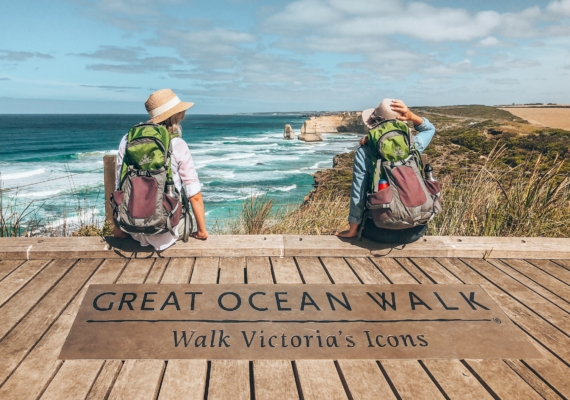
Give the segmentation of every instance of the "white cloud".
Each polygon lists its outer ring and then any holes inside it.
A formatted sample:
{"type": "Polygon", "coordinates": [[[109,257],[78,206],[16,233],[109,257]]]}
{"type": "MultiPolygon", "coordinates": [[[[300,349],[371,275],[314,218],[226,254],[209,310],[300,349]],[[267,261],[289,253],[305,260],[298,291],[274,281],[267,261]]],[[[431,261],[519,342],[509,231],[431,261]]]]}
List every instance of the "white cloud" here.
{"type": "Polygon", "coordinates": [[[163,46],[173,48],[177,50],[181,57],[201,67],[208,68],[233,68],[236,64],[235,57],[240,51],[242,45],[254,43],[257,39],[256,36],[250,33],[220,28],[206,29],[208,30],[193,31],[178,29],[166,29],[157,31],[158,39],[148,41],[148,43],[156,46],[163,46]]]}
{"type": "Polygon", "coordinates": [[[570,16],[570,0],[555,0],[557,1],[552,1],[547,7],[547,11],[552,14],[554,15],[561,16],[570,16]]]}
{"type": "Polygon", "coordinates": [[[488,37],[479,41],[479,43],[481,46],[488,47],[493,47],[501,45],[501,41],[500,41],[495,37],[491,36],[489,37],[488,37]]]}
{"type": "Polygon", "coordinates": [[[377,1],[373,2],[360,0],[348,2],[340,0],[298,0],[288,5],[280,12],[268,18],[262,26],[268,31],[283,34],[315,30],[324,35],[337,36],[377,38],[398,35],[416,38],[426,42],[467,41],[483,38],[495,32],[500,32],[509,36],[525,37],[534,34],[534,24],[541,14],[540,7],[532,7],[517,13],[500,13],[493,11],[483,11],[474,13],[458,8],[440,8],[421,2],[406,2],[402,0],[377,1]]]}

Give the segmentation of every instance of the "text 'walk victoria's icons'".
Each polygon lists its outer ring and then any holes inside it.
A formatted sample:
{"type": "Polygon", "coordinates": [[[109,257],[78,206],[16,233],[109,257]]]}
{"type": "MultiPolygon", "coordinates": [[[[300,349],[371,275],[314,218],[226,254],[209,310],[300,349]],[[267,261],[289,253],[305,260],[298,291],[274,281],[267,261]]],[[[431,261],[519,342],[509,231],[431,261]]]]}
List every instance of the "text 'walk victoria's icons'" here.
{"type": "Polygon", "coordinates": [[[91,285],[88,290],[60,355],[61,359],[141,359],[148,358],[171,359],[296,359],[469,358],[542,358],[540,354],[479,285],[183,285],[91,285]]]}

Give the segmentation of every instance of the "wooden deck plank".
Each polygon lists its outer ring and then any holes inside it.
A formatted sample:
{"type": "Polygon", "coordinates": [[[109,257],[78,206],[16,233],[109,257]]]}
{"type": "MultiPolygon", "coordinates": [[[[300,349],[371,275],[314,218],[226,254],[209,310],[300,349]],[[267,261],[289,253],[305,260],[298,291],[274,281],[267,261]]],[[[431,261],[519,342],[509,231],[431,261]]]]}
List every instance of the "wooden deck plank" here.
{"type": "Polygon", "coordinates": [[[534,372],[551,385],[563,396],[570,399],[570,379],[568,379],[570,371],[570,366],[563,364],[559,359],[538,359],[534,360],[523,360],[524,364],[528,365],[534,372]]]}
{"type": "MultiPolygon", "coordinates": [[[[522,274],[517,268],[513,268],[510,264],[505,263],[505,260],[499,260],[491,259],[487,261],[500,270],[511,277],[549,301],[567,312],[570,312],[570,302],[567,301],[561,298],[556,294],[544,287],[544,286],[537,283],[526,275],[522,274]]],[[[535,268],[533,265],[531,268],[535,268]]]]}
{"type": "Polygon", "coordinates": [[[25,260],[22,260],[15,259],[11,260],[0,260],[0,281],[1,281],[8,275],[25,262],[25,260]]]}
{"type": "Polygon", "coordinates": [[[528,262],[545,272],[558,279],[565,284],[570,285],[570,270],[563,267],[550,260],[529,260],[528,262]]]}
{"type": "Polygon", "coordinates": [[[415,278],[402,267],[395,259],[391,258],[372,258],[371,260],[387,277],[392,283],[409,284],[416,284],[420,282],[415,278]]]}
{"type": "Polygon", "coordinates": [[[38,274],[48,263],[46,260],[31,260],[26,262],[15,271],[0,282],[0,307],[38,274]]]}
{"type": "Polygon", "coordinates": [[[512,369],[500,367],[494,360],[468,360],[469,365],[486,384],[490,387],[493,392],[501,398],[526,399],[541,399],[541,397],[532,387],[527,384],[520,384],[520,382],[524,382],[512,369]]]}
{"type": "Polygon", "coordinates": [[[388,284],[390,283],[384,276],[368,258],[346,258],[347,263],[348,263],[354,272],[360,279],[364,284],[388,284]]]}
{"type": "Polygon", "coordinates": [[[501,271],[485,260],[479,260],[469,259],[468,263],[474,268],[476,272],[482,275],[523,304],[567,334],[570,333],[570,315],[544,299],[541,296],[530,290],[523,285],[501,271]]]}
{"type": "Polygon", "coordinates": [[[167,364],[159,396],[159,400],[198,399],[204,399],[207,369],[207,360],[169,360],[167,364]]]}
{"type": "MultiPolygon", "coordinates": [[[[483,398],[488,398],[489,394],[458,360],[421,360],[427,369],[442,388],[446,394],[452,398],[473,398],[478,395],[483,398]]],[[[388,278],[395,284],[406,284],[415,283],[415,279],[425,282],[440,284],[461,284],[461,281],[446,270],[438,263],[434,259],[422,258],[415,258],[410,260],[400,260],[401,263],[414,267],[414,278],[397,270],[396,265],[391,268],[387,268],[385,272],[388,278]]],[[[505,364],[504,368],[509,368],[505,364]]],[[[502,361],[496,361],[498,364],[502,361]]],[[[399,268],[403,271],[403,267],[399,268]]]]}
{"type": "Polygon", "coordinates": [[[504,258],[543,259],[547,253],[549,259],[570,259],[570,238],[539,238],[481,237],[425,237],[414,243],[403,246],[384,245],[364,240],[347,240],[332,236],[264,235],[211,235],[207,241],[191,240],[187,243],[179,242],[158,255],[150,246],[142,247],[132,240],[109,238],[0,238],[0,259],[107,258],[137,258],[229,256],[316,256],[357,257],[421,257],[504,258]]]}
{"type": "Polygon", "coordinates": [[[109,396],[109,400],[138,399],[143,400],[145,399],[154,400],[157,396],[160,385],[160,381],[165,367],[165,362],[162,360],[127,360],[124,364],[115,383],[109,396]]]}
{"type": "MultiPolygon", "coordinates": [[[[207,364],[207,360],[169,360],[166,367],[161,387],[159,399],[203,399],[206,384],[207,364]]],[[[180,258],[171,260],[165,273],[160,282],[162,284],[183,284],[189,281],[195,261],[194,258],[185,259],[180,258]]]]}
{"type": "MultiPolygon", "coordinates": [[[[126,360],[123,365],[110,394],[109,399],[155,399],[158,393],[162,376],[165,368],[165,361],[161,360],[126,360]]],[[[129,263],[117,281],[118,284],[141,284],[145,282],[155,260],[153,259],[133,259],[129,263]]]]}
{"type": "Polygon", "coordinates": [[[457,284],[463,283],[453,275],[443,268],[435,259],[431,258],[414,258],[410,259],[415,266],[432,281],[437,284],[457,284]]]}
{"type": "Polygon", "coordinates": [[[270,262],[268,257],[246,257],[247,279],[247,283],[264,283],[268,284],[273,283],[273,281],[270,262]]]}
{"type": "Polygon", "coordinates": [[[303,283],[296,266],[295,261],[293,257],[270,257],[273,268],[276,283],[282,283],[299,284],[303,283]]]}
{"type": "MultiPolygon", "coordinates": [[[[554,262],[570,271],[570,258],[562,259],[553,259],[552,257],[548,257],[549,259],[554,260],[555,260],[554,262]]],[[[528,259],[530,259],[526,257],[522,257],[520,258],[528,259]]],[[[540,258],[542,259],[546,258],[544,257],[540,258]]]]}
{"type": "Polygon", "coordinates": [[[250,400],[249,362],[245,360],[213,360],[211,366],[211,370],[208,399],[217,400],[235,399],[238,400],[250,400]]]}
{"type": "MultiPolygon", "coordinates": [[[[0,398],[11,396],[15,398],[36,398],[44,389],[62,364],[58,357],[62,346],[68,334],[88,285],[84,285],[80,292],[66,308],[60,316],[0,389],[0,398]]],[[[112,283],[117,279],[127,260],[106,260],[89,279],[88,284],[97,284],[112,283]]]]}
{"type": "MultiPolygon", "coordinates": [[[[339,360],[338,363],[344,376],[346,383],[353,398],[390,398],[395,396],[374,360],[339,360]]],[[[345,260],[338,258],[322,258],[323,264],[332,277],[332,270],[335,270],[336,284],[349,284],[360,283],[359,277],[355,275],[353,271],[345,260]]],[[[365,263],[365,271],[370,267],[365,263]]],[[[370,275],[371,280],[377,275],[370,275]]]]}
{"type": "Polygon", "coordinates": [[[403,400],[410,399],[445,399],[442,394],[422,368],[418,361],[412,360],[382,360],[381,363],[400,396],[403,400]]]}
{"type": "Polygon", "coordinates": [[[293,399],[298,398],[298,393],[292,367],[291,362],[287,360],[254,360],[254,377],[255,399],[263,400],[286,399],[293,399]]]}
{"type": "Polygon", "coordinates": [[[329,360],[296,360],[296,365],[304,399],[309,400],[315,399],[316,400],[325,399],[336,400],[347,399],[347,396],[335,365],[333,361],[329,360]]]}
{"type": "Polygon", "coordinates": [[[334,283],[359,284],[360,282],[358,278],[354,273],[348,266],[347,262],[343,258],[339,257],[320,257],[334,283]]]}
{"type": "MultiPolygon", "coordinates": [[[[459,360],[431,360],[423,360],[423,362],[445,393],[452,399],[470,399],[474,400],[493,399],[489,393],[459,360]]],[[[496,361],[497,364],[502,361],[496,361]]]]}
{"type": "Polygon", "coordinates": [[[85,400],[102,400],[107,399],[111,389],[115,382],[123,365],[122,360],[106,360],[104,365],[87,396],[85,400]]]}
{"type": "MultiPolygon", "coordinates": [[[[509,380],[508,384],[512,386],[529,385],[536,390],[538,389],[534,384],[536,380],[531,380],[521,379],[522,376],[530,377],[534,374],[527,368],[522,367],[521,372],[526,372],[523,374],[514,375],[508,371],[509,366],[498,360],[488,360],[488,365],[492,365],[495,370],[502,371],[503,379],[509,380]]],[[[450,264],[447,259],[438,259],[439,263],[434,264],[430,263],[431,267],[427,269],[425,259],[413,259],[425,272],[429,271],[433,274],[432,278],[438,275],[442,282],[436,281],[436,283],[445,283],[450,284],[457,283],[461,283],[462,281],[441,265],[450,264]]],[[[462,378],[459,374],[452,378],[457,381],[462,378]]],[[[425,365],[429,365],[431,361],[428,360],[424,360],[425,365]]],[[[538,349],[544,351],[541,346],[535,343],[538,349]]],[[[471,367],[471,361],[467,360],[468,365],[471,367]]],[[[439,383],[444,387],[444,382],[439,383]]],[[[529,339],[534,342],[532,338],[529,339]]]]}
{"type": "MultiPolygon", "coordinates": [[[[565,335],[532,312],[530,309],[511,297],[478,274],[460,260],[456,259],[440,259],[439,261],[451,272],[467,284],[479,284],[501,308],[511,320],[520,326],[534,337],[538,338],[543,346],[551,351],[567,363],[569,362],[570,352],[567,346],[563,345],[569,340],[565,335]]],[[[465,260],[467,262],[474,260],[465,260]]]]}
{"type": "Polygon", "coordinates": [[[0,358],[2,362],[0,366],[0,383],[4,382],[25,357],[36,343],[66,307],[99,265],[101,260],[80,260],[59,282],[4,338],[0,344],[0,358]]]}
{"type": "Polygon", "coordinates": [[[239,283],[243,284],[245,280],[245,257],[221,257],[220,260],[219,284],[228,283],[239,283]]]}
{"type": "MultiPolygon", "coordinates": [[[[517,259],[503,260],[503,262],[518,272],[524,275],[528,278],[565,300],[568,304],[570,301],[570,287],[569,285],[550,275],[526,261],[517,259]]],[[[496,266],[496,263],[492,264],[496,266]]]]}
{"type": "Polygon", "coordinates": [[[375,360],[337,360],[346,382],[351,395],[353,399],[389,399],[396,398],[392,390],[383,375],[375,360]]]}
{"type": "Polygon", "coordinates": [[[35,238],[15,238],[16,240],[0,238],[0,259],[37,259],[74,258],[153,258],[227,256],[283,256],[283,236],[279,235],[211,235],[206,241],[191,239],[186,243],[179,241],[173,246],[159,254],[150,246],[142,247],[132,239],[120,239],[109,237],[102,239],[98,237],[86,238],[35,238]]]}
{"type": "Polygon", "coordinates": [[[165,284],[172,283],[177,283],[184,284],[189,282],[190,278],[195,262],[195,258],[175,258],[171,259],[165,272],[160,282],[165,284]]]}
{"type": "MultiPolygon", "coordinates": [[[[211,365],[208,399],[225,399],[229,398],[242,399],[250,399],[249,362],[244,360],[212,360],[211,365]]],[[[239,283],[243,284],[245,279],[245,257],[221,257],[219,263],[219,283],[239,283]]],[[[217,283],[214,279],[212,281],[203,283],[217,283]]]]}
{"type": "Polygon", "coordinates": [[[3,321],[0,325],[0,340],[14,327],[61,278],[72,266],[77,260],[54,260],[36,276],[37,277],[17,293],[5,304],[0,309],[0,321],[3,321]]]}
{"type": "Polygon", "coordinates": [[[170,259],[166,258],[160,258],[156,259],[146,279],[145,283],[159,283],[161,280],[169,263],[170,259]]]}
{"type": "MultiPolygon", "coordinates": [[[[331,386],[323,389],[323,398],[347,398],[335,366],[333,360],[297,360],[296,364],[303,395],[305,399],[319,398],[317,388],[324,383],[331,386]]],[[[290,257],[272,258],[273,267],[276,280],[276,283],[284,284],[302,283],[301,277],[295,263],[294,259],[290,257]]],[[[317,272],[307,273],[308,281],[305,279],[306,284],[331,283],[323,269],[322,275],[317,272]]],[[[304,260],[298,264],[302,274],[305,266],[304,260]]],[[[312,264],[309,267],[314,268],[312,264]]],[[[322,270],[322,265],[319,264],[322,270]]]]}
{"type": "MultiPolygon", "coordinates": [[[[396,261],[411,275],[421,284],[433,284],[434,282],[415,265],[410,259],[404,258],[397,258],[396,261]]],[[[414,258],[414,260],[424,260],[424,258],[414,258]]]]}
{"type": "Polygon", "coordinates": [[[93,383],[104,364],[104,360],[68,360],[62,366],[41,397],[42,400],[67,400],[84,399],[87,395],[93,383]]]}
{"type": "Polygon", "coordinates": [[[219,257],[198,257],[195,262],[193,272],[191,278],[191,284],[198,284],[215,283],[217,282],[219,265],[219,257]]]}
{"type": "MultiPolygon", "coordinates": [[[[257,360],[253,362],[254,366],[254,390],[256,399],[288,399],[297,398],[297,388],[291,362],[283,360],[257,360]]],[[[249,257],[246,259],[247,269],[247,275],[248,283],[255,284],[274,284],[271,272],[271,266],[268,257],[249,257]]]]}
{"type": "Polygon", "coordinates": [[[558,399],[561,397],[536,374],[531,370],[520,360],[509,360],[504,360],[505,364],[506,364],[528,384],[541,396],[545,399],[558,399]]]}
{"type": "Polygon", "coordinates": [[[305,283],[310,284],[330,284],[331,282],[326,272],[317,257],[296,257],[296,261],[300,271],[303,279],[305,283]]]}
{"type": "Polygon", "coordinates": [[[155,260],[153,259],[131,259],[116,283],[118,284],[139,283],[143,283],[147,277],[150,271],[155,260]]]}

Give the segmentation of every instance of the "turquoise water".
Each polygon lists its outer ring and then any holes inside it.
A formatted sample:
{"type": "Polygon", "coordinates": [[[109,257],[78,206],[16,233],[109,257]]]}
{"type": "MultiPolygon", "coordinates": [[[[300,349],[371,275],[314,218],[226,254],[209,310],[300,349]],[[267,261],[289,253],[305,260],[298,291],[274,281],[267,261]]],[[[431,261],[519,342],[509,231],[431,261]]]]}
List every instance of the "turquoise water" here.
{"type": "MultiPolygon", "coordinates": [[[[103,158],[104,154],[114,154],[122,137],[131,126],[145,120],[144,115],[0,115],[0,172],[2,180],[2,201],[4,209],[9,205],[20,211],[32,202],[35,215],[29,215],[52,228],[82,222],[102,222],[104,215],[103,158]]],[[[332,166],[332,156],[355,148],[359,137],[351,134],[338,134],[324,135],[324,142],[312,143],[283,139],[284,124],[290,124],[297,133],[307,116],[302,114],[276,115],[257,115],[188,115],[182,124],[183,136],[190,148],[202,186],[209,226],[237,216],[243,200],[253,195],[265,194],[275,200],[277,205],[299,204],[312,187],[312,173],[332,166]]]]}

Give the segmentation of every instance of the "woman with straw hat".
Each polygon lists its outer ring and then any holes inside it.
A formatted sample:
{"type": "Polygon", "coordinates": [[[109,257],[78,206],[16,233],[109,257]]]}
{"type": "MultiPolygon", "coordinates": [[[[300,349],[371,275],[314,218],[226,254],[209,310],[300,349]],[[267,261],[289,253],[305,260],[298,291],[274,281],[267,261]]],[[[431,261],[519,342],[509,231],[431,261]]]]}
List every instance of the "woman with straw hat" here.
{"type": "MultiPolygon", "coordinates": [[[[171,89],[162,89],[151,94],[145,103],[146,109],[150,117],[149,123],[164,125],[173,136],[171,143],[172,147],[171,162],[174,184],[180,193],[183,185],[196,219],[197,231],[192,234],[195,239],[207,240],[208,234],[205,223],[205,212],[199,179],[187,143],[181,138],[182,134],[180,123],[184,119],[186,110],[195,104],[190,102],[182,102],[171,89]]],[[[174,229],[173,233],[168,232],[154,235],[132,234],[131,236],[145,246],[151,245],[158,251],[166,249],[178,240],[178,230],[174,229]]],[[[125,135],[120,143],[116,164],[116,187],[119,188],[121,169],[127,143],[127,135],[125,135]]],[[[125,233],[115,226],[114,237],[128,237],[125,233]]]]}
{"type": "MultiPolygon", "coordinates": [[[[372,161],[374,149],[368,146],[368,137],[364,136],[360,142],[360,147],[356,151],[354,159],[352,183],[350,198],[349,229],[335,234],[343,238],[352,238],[357,236],[360,225],[364,222],[365,229],[363,235],[366,236],[367,231],[366,227],[370,226],[374,232],[374,240],[385,243],[410,243],[420,237],[425,231],[425,225],[398,231],[379,228],[375,227],[371,219],[364,220],[365,214],[365,207],[368,191],[372,183],[374,169],[372,161]]],[[[394,99],[385,99],[375,108],[371,108],[363,111],[361,116],[367,132],[375,128],[385,121],[396,120],[413,123],[418,134],[414,138],[416,150],[421,154],[430,143],[436,131],[434,127],[428,119],[418,116],[409,109],[403,101],[394,99]]]]}

